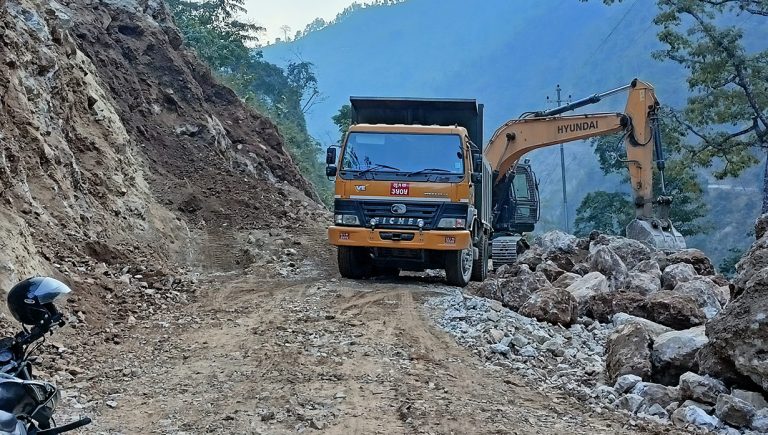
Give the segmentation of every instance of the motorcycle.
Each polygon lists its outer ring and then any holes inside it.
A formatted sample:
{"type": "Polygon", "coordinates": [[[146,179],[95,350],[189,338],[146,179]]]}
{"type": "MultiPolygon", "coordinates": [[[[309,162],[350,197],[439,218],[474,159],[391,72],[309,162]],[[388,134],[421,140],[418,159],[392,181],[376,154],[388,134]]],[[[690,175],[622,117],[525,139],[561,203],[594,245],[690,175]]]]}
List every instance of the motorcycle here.
{"type": "Polygon", "coordinates": [[[91,423],[91,419],[86,417],[71,423],[56,427],[53,414],[60,399],[60,393],[56,386],[49,382],[33,379],[32,366],[36,359],[32,354],[44,341],[46,335],[67,324],[53,302],[62,302],[71,291],[68,286],[55,279],[46,277],[34,277],[21,282],[13,287],[8,294],[8,307],[13,317],[22,324],[22,330],[13,337],[0,338],[0,435],[47,435],[58,434],[73,430],[91,423]],[[31,325],[30,330],[24,325],[31,325]]]}

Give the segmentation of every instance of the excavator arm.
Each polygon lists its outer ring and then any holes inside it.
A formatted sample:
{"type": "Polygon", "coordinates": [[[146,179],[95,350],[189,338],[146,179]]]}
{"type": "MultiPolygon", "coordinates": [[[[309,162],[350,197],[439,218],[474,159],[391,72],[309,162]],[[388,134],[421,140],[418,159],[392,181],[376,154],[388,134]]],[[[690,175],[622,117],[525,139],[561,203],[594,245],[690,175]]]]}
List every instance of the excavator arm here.
{"type": "Polygon", "coordinates": [[[636,211],[636,219],[627,227],[627,235],[663,249],[680,249],[685,247],[684,239],[674,228],[668,218],[668,211],[671,199],[664,194],[663,177],[664,162],[661,147],[657,116],[659,104],[651,85],[636,79],[629,85],[589,97],[549,111],[533,113],[528,117],[508,121],[495,132],[484,151],[484,156],[497,174],[496,181],[502,180],[511,168],[515,167],[522,156],[530,151],[548,146],[620,132],[624,133],[628,167],[636,211]],[[629,90],[625,113],[602,113],[562,116],[562,113],[597,102],[605,97],[625,90],[629,90]],[[653,199],[653,167],[654,159],[662,173],[662,197],[653,199]],[[659,217],[654,214],[654,205],[659,205],[659,217]]]}

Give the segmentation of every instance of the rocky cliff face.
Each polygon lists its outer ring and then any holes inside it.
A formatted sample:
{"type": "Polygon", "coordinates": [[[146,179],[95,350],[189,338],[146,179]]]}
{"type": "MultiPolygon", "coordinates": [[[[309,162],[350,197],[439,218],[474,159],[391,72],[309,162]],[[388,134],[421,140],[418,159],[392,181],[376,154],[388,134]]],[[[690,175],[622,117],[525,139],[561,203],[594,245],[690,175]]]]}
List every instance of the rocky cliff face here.
{"type": "Polygon", "coordinates": [[[0,288],[33,273],[51,273],[55,264],[70,258],[89,257],[112,265],[131,258],[137,261],[172,261],[201,266],[207,259],[197,253],[210,251],[208,240],[218,240],[214,233],[226,228],[229,237],[216,243],[234,245],[240,233],[259,228],[270,228],[289,218],[294,226],[309,220],[311,212],[302,212],[315,195],[282,146],[281,137],[271,121],[244,107],[232,91],[216,82],[208,69],[187,51],[164,3],[154,0],[63,1],[43,0],[0,0],[0,288]]]}

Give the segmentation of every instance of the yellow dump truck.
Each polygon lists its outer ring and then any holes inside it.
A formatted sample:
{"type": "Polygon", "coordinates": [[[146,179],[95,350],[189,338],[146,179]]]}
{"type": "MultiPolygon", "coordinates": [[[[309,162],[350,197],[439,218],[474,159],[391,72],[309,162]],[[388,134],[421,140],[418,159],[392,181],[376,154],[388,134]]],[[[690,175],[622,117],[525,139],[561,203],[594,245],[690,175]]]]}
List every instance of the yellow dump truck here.
{"type": "Polygon", "coordinates": [[[671,198],[663,194],[654,199],[651,182],[654,162],[663,175],[664,163],[658,124],[658,103],[651,85],[635,79],[631,84],[548,111],[529,112],[522,118],[510,120],[497,129],[487,145],[483,148],[483,106],[472,100],[385,98],[351,98],[353,121],[340,148],[330,147],[326,154],[327,176],[335,178],[334,223],[328,230],[329,242],[338,247],[339,270],[343,277],[358,279],[376,275],[397,274],[401,270],[445,269],[448,284],[464,286],[471,280],[484,280],[490,256],[497,263],[512,261],[521,250],[521,233],[532,231],[538,218],[538,190],[530,166],[520,160],[526,152],[546,146],[624,131],[628,167],[637,217],[626,227],[628,236],[660,248],[677,249],[685,247],[684,240],[667,217],[671,198]],[[563,116],[565,112],[599,101],[605,96],[629,90],[625,113],[595,113],[563,116]]]}

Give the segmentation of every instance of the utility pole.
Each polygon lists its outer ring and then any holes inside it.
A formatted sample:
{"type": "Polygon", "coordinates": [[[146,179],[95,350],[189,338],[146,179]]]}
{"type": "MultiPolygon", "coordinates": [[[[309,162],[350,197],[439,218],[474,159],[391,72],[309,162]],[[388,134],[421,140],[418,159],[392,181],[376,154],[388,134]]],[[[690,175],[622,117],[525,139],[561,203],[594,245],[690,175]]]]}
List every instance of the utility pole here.
{"type": "MultiPolygon", "coordinates": [[[[566,175],[565,171],[564,152],[564,144],[560,144],[561,172],[562,185],[563,205],[563,215],[564,221],[563,228],[566,233],[570,233],[569,224],[569,218],[567,200],[566,175]]],[[[566,101],[563,101],[561,97],[561,88],[559,84],[556,87],[556,100],[555,102],[558,108],[566,101]]],[[[549,97],[546,98],[549,100],[549,97]]]]}

